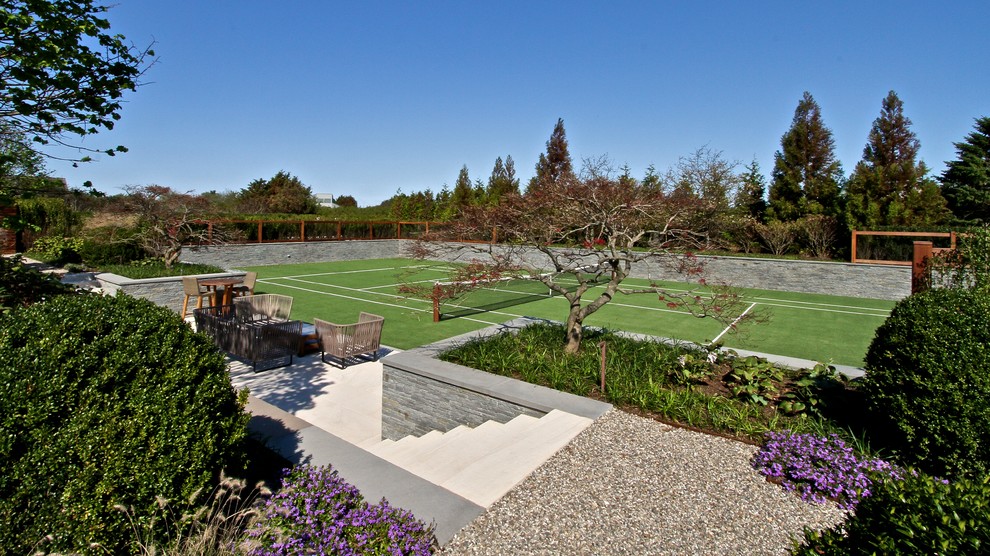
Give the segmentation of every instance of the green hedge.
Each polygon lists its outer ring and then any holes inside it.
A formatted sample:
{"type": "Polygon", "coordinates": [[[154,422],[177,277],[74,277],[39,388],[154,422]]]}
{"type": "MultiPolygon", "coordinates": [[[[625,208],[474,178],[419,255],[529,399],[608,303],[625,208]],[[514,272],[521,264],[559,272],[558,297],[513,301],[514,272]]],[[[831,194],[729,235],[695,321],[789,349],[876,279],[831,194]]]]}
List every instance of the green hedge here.
{"type": "MultiPolygon", "coordinates": [[[[63,296],[0,316],[0,485],[0,554],[28,554],[34,547],[46,551],[114,554],[135,552],[134,528],[116,505],[133,506],[138,529],[149,527],[158,496],[169,499],[176,515],[181,515],[200,488],[204,497],[222,469],[240,462],[247,417],[243,411],[244,397],[236,395],[226,371],[225,360],[206,337],[192,332],[172,311],[122,295],[117,297],[63,296]]],[[[168,536],[161,519],[153,528],[158,539],[168,536]]]]}
{"type": "Polygon", "coordinates": [[[820,533],[806,529],[804,543],[791,553],[803,556],[830,555],[915,554],[957,554],[974,555],[990,553],[990,477],[974,480],[960,479],[949,484],[924,474],[909,475],[902,480],[889,480],[859,504],[854,515],[844,523],[820,533]]]}
{"type": "Polygon", "coordinates": [[[964,290],[932,290],[898,302],[887,321],[877,330],[866,357],[867,371],[863,386],[869,408],[875,418],[871,420],[874,440],[895,450],[906,464],[918,467],[934,475],[949,476],[990,472],[990,443],[986,442],[990,423],[990,296],[964,290]]]}

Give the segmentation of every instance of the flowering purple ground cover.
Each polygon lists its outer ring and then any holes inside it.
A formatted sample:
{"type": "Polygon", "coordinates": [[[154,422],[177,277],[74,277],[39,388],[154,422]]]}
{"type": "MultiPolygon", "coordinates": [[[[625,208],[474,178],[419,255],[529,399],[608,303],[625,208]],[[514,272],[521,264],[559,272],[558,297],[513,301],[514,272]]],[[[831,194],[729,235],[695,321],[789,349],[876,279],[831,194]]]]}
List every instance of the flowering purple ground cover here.
{"type": "Polygon", "coordinates": [[[824,437],[807,434],[796,434],[786,431],[766,433],[767,440],[754,457],[752,466],[769,478],[779,482],[786,490],[798,492],[804,500],[822,503],[828,500],[835,500],[842,509],[854,509],[861,499],[869,496],[875,482],[890,479],[899,480],[903,478],[904,470],[883,460],[874,458],[858,459],[852,448],[848,446],[835,434],[824,437]]]}
{"type": "Polygon", "coordinates": [[[379,504],[368,504],[357,489],[343,480],[331,467],[298,466],[286,472],[281,490],[267,502],[263,517],[249,535],[254,545],[250,553],[255,556],[317,554],[362,555],[430,555],[434,542],[432,526],[427,526],[405,510],[391,507],[384,498],[379,504]]]}

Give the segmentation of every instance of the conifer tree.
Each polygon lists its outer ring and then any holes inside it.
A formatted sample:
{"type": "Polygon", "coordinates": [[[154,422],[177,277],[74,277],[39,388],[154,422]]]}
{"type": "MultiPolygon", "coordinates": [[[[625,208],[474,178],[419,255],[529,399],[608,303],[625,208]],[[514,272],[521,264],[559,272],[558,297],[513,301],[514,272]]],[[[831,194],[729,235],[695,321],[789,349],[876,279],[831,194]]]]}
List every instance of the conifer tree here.
{"type": "Polygon", "coordinates": [[[532,192],[545,185],[562,183],[565,179],[575,179],[572,160],[568,150],[566,135],[562,118],[559,118],[550,138],[546,144],[546,153],[540,155],[536,168],[536,174],[527,188],[527,193],[532,192]]]}
{"type": "Polygon", "coordinates": [[[463,165],[460,171],[452,193],[450,202],[452,210],[455,214],[458,213],[466,207],[474,204],[474,190],[469,175],[467,166],[463,165]]]}
{"type": "Polygon", "coordinates": [[[881,114],[873,123],[862,159],[856,166],[847,186],[847,222],[852,229],[868,229],[891,225],[930,225],[943,221],[947,211],[945,201],[933,180],[926,177],[928,170],[924,163],[916,160],[921,144],[910,127],[911,121],[904,115],[903,103],[894,91],[890,91],[882,103],[881,114]]]}
{"type": "Polygon", "coordinates": [[[781,150],[776,152],[769,197],[769,212],[773,218],[783,221],[793,221],[807,214],[837,215],[840,209],[840,187],[842,176],[841,163],[836,159],[834,141],[831,130],[825,126],[822,120],[820,107],[809,92],[805,92],[795,111],[790,129],[781,137],[781,150]]]}
{"type": "Polygon", "coordinates": [[[750,164],[744,166],[745,171],[740,177],[740,184],[734,204],[735,208],[743,215],[750,217],[759,222],[763,222],[767,208],[767,203],[765,199],[766,191],[766,179],[762,174],[758,161],[754,158],[750,164]]]}
{"type": "Polygon", "coordinates": [[[487,185],[487,190],[488,204],[498,204],[499,200],[508,194],[518,193],[518,181],[514,175],[515,171],[513,162],[511,156],[507,156],[505,164],[503,163],[502,158],[498,157],[496,161],[487,185]]]}
{"type": "Polygon", "coordinates": [[[947,162],[947,168],[941,177],[942,191],[954,216],[958,219],[986,225],[990,222],[990,116],[976,119],[975,129],[966,137],[965,141],[954,143],[957,153],[957,159],[947,162]]]}

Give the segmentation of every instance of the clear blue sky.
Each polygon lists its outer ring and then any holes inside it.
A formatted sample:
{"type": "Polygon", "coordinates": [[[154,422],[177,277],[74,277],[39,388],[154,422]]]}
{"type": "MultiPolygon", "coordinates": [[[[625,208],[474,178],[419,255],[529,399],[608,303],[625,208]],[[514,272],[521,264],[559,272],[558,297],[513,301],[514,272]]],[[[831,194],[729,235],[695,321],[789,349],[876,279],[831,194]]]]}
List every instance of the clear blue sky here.
{"type": "Polygon", "coordinates": [[[183,191],[240,190],[252,180],[288,170],[316,192],[353,195],[362,207],[379,203],[401,189],[406,192],[453,185],[461,166],[467,164],[471,177],[487,179],[497,156],[512,155],[522,182],[528,180],[558,117],[563,118],[573,159],[609,154],[618,167],[627,163],[638,178],[651,163],[662,171],[704,145],[745,164],[755,157],[769,178],[773,157],[804,90],[810,91],[820,105],[847,175],[861,156],[869,130],[889,89],[898,92],[922,146],[921,157],[938,175],[956,154],[952,144],[971,132],[975,117],[990,115],[990,2],[851,1],[847,2],[662,2],[418,1],[370,2],[218,0],[120,0],[108,15],[114,29],[140,47],[155,39],[159,62],[146,73],[147,84],[129,96],[116,129],[87,139],[92,147],[128,146],[131,152],[74,168],[55,162],[48,167],[75,187],[90,179],[102,192],[115,193],[124,185],[161,184],[183,191]]]}

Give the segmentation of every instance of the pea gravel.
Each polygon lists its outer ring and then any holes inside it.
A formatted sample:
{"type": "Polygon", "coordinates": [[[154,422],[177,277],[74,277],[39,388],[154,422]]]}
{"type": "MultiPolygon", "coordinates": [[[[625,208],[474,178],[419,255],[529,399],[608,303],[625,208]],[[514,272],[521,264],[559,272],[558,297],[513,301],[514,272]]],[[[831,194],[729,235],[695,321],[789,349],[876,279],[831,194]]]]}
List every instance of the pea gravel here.
{"type": "Polygon", "coordinates": [[[749,463],[757,447],[715,436],[677,428],[617,410],[608,412],[452,539],[439,554],[448,555],[522,555],[593,554],[597,555],[692,554],[788,554],[792,537],[801,539],[804,526],[821,530],[843,520],[846,514],[834,505],[813,505],[765,480],[749,463]]]}

